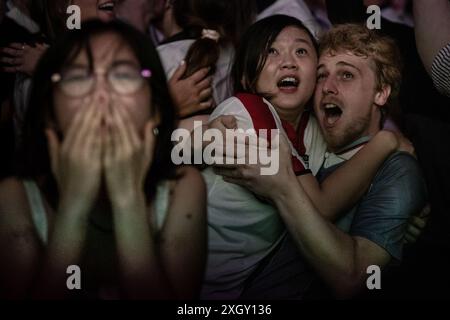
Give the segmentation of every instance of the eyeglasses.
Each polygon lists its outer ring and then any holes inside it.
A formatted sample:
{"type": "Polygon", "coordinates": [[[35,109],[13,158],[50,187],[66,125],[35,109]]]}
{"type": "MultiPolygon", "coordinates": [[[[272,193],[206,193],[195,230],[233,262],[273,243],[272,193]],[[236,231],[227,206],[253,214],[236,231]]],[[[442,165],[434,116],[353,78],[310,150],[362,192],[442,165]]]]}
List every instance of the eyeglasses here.
{"type": "Polygon", "coordinates": [[[57,84],[59,89],[68,96],[73,97],[83,97],[91,93],[99,76],[105,77],[111,88],[117,93],[121,95],[127,95],[134,94],[142,88],[146,79],[151,77],[151,71],[147,69],[140,70],[133,65],[128,63],[122,63],[111,66],[107,71],[103,70],[97,70],[93,71],[88,68],[79,66],[71,67],[60,73],[56,73],[52,75],[51,80],[53,83],[57,84]]]}

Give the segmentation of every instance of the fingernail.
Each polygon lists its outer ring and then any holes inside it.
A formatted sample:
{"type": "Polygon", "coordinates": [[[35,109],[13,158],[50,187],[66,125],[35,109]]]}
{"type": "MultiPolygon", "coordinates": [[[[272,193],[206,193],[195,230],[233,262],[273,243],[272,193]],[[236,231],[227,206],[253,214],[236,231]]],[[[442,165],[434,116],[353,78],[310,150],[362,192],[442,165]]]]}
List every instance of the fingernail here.
{"type": "Polygon", "coordinates": [[[187,61],[183,60],[180,62],[180,66],[185,64],[186,62],[187,61]]]}

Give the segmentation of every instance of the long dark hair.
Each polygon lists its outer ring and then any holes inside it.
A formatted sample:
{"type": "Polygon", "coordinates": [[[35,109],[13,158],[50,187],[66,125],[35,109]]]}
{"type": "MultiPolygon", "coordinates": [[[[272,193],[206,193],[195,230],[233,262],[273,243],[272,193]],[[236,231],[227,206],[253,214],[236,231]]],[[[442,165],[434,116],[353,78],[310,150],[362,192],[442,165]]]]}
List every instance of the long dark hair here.
{"type": "Polygon", "coordinates": [[[228,44],[237,46],[242,33],[250,26],[255,9],[254,0],[172,0],[173,12],[176,23],[184,30],[188,30],[195,35],[196,41],[191,45],[185,58],[187,65],[187,69],[183,77],[188,77],[203,67],[211,67],[210,74],[214,74],[217,61],[220,55],[220,48],[228,44]],[[202,38],[202,29],[212,29],[216,31],[220,34],[220,39],[217,41],[207,38],[202,38]]]}
{"type": "Polygon", "coordinates": [[[257,94],[256,85],[261,72],[263,69],[271,46],[281,31],[287,27],[292,26],[296,27],[306,32],[309,36],[317,52],[317,42],[312,34],[301,21],[293,17],[282,15],[275,15],[263,19],[252,25],[242,37],[240,46],[237,49],[232,69],[232,77],[234,93],[243,92],[257,94]]]}
{"type": "MultiPolygon", "coordinates": [[[[160,119],[159,134],[156,143],[153,162],[147,176],[145,183],[145,192],[149,200],[153,197],[158,183],[162,180],[175,177],[175,167],[171,159],[171,152],[172,146],[171,135],[175,127],[175,112],[166,83],[165,75],[157,52],[151,43],[146,37],[129,25],[117,21],[106,23],[96,20],[82,24],[81,30],[69,31],[45,52],[39,63],[33,77],[33,86],[29,105],[25,117],[21,147],[17,160],[17,174],[20,179],[36,179],[45,176],[49,196],[56,194],[56,186],[51,171],[47,142],[44,131],[49,121],[55,119],[54,109],[52,75],[61,71],[62,67],[75,59],[81,50],[86,49],[90,66],[93,64],[92,49],[90,45],[90,40],[93,36],[111,32],[119,35],[124,43],[129,46],[140,63],[142,68],[151,70],[152,74],[148,81],[152,92],[149,104],[155,107],[160,119]]],[[[57,202],[57,197],[51,202],[57,202]]]]}

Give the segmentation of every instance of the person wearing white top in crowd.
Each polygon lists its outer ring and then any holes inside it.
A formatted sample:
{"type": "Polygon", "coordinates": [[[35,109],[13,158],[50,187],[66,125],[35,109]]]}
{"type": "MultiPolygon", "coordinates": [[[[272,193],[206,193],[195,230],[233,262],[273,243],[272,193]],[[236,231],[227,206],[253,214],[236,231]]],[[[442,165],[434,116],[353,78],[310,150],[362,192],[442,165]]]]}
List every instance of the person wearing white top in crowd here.
{"type": "Polygon", "coordinates": [[[229,79],[231,62],[234,54],[234,49],[238,42],[241,34],[252,21],[253,6],[252,1],[224,0],[178,0],[167,3],[162,24],[162,30],[166,39],[157,47],[167,78],[178,79],[188,78],[199,70],[206,68],[207,78],[199,76],[194,79],[199,85],[199,95],[197,103],[179,109],[180,127],[192,129],[194,120],[206,120],[213,107],[232,95],[229,79]]]}

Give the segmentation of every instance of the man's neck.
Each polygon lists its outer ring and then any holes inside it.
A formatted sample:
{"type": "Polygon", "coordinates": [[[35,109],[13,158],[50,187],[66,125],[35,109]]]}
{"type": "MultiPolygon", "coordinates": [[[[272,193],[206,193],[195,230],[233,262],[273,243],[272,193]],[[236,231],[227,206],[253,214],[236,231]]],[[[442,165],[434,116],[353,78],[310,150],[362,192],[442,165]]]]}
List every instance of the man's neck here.
{"type": "MultiPolygon", "coordinates": [[[[346,145],[335,148],[335,150],[330,151],[336,154],[342,154],[347,152],[348,151],[358,148],[358,150],[381,130],[379,126],[379,121],[378,123],[378,118],[377,121],[372,121],[369,127],[356,138],[351,142],[346,144],[346,145]]],[[[352,155],[356,154],[356,152],[352,155]]]]}
{"type": "Polygon", "coordinates": [[[348,144],[339,150],[334,152],[330,150],[331,153],[326,153],[323,164],[322,163],[322,168],[326,169],[340,164],[351,159],[357,152],[363,148],[366,143],[370,140],[370,136],[366,137],[362,137],[349,144],[348,144]]]}
{"type": "Polygon", "coordinates": [[[350,143],[345,146],[334,152],[335,154],[343,157],[349,159],[355,155],[365,144],[369,142],[372,136],[370,135],[365,135],[367,136],[362,136],[350,143]]]}

